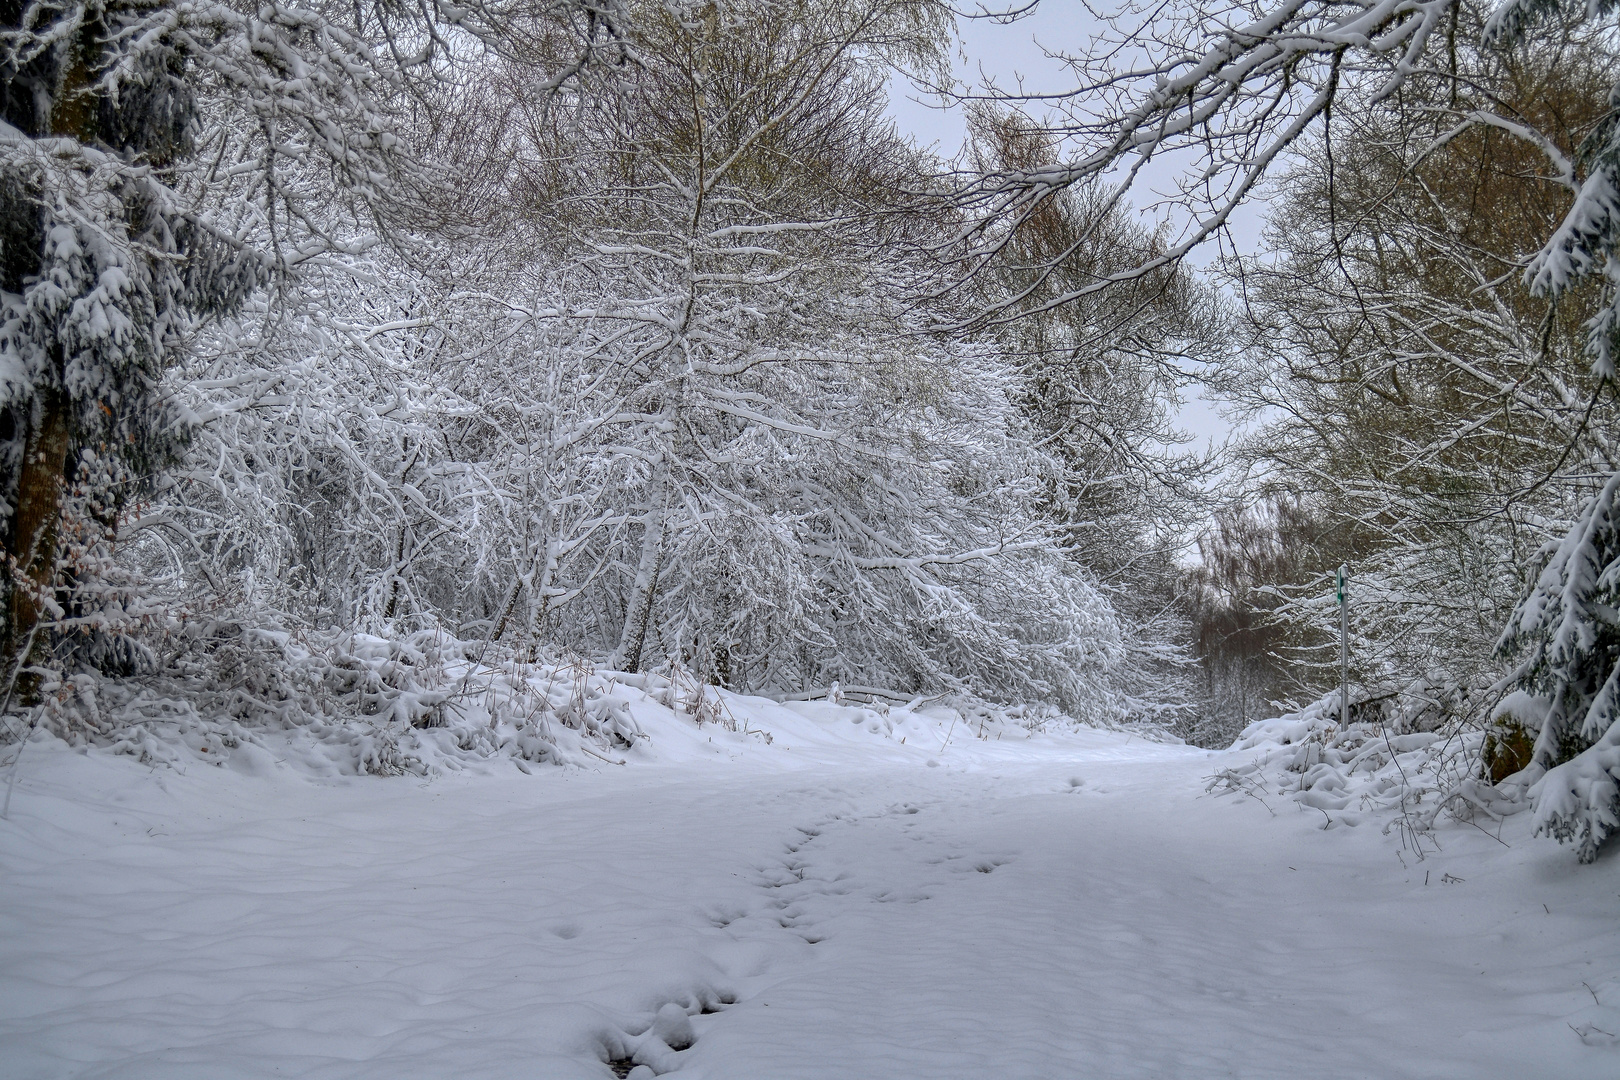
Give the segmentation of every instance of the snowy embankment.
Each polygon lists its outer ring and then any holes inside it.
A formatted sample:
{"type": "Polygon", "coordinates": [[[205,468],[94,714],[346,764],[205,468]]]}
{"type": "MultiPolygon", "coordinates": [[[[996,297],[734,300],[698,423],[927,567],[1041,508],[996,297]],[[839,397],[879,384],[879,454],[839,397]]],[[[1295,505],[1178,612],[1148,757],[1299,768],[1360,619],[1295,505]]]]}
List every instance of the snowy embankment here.
{"type": "Polygon", "coordinates": [[[1254,750],[1209,753],[1100,730],[1036,732],[930,708],[880,710],[711,695],[706,718],[621,682],[584,702],[600,722],[639,731],[628,747],[588,740],[572,766],[542,769],[509,754],[478,756],[462,745],[475,725],[414,728],[393,749],[435,766],[421,775],[355,776],[327,742],[291,730],[272,739],[160,744],[170,765],[38,736],[22,759],[8,821],[0,829],[0,1077],[498,1077],[597,1080],[624,1073],[732,1080],[828,1078],[1290,1077],[1612,1077],[1620,1067],[1619,861],[1611,853],[1587,868],[1510,817],[1498,837],[1442,818],[1419,852],[1396,829],[1323,827],[1323,812],[1291,802],[1207,795],[1209,776],[1255,759],[1254,750]]]}
{"type": "MultiPolygon", "coordinates": [[[[536,766],[680,760],[683,747],[701,757],[772,736],[761,716],[777,727],[814,704],[773,713],[774,703],[754,697],[744,708],[678,666],[661,674],[603,671],[584,661],[532,661],[487,643],[461,641],[432,629],[389,639],[351,632],[304,636],[262,629],[220,628],[198,623],[194,638],[179,632],[161,669],[193,673],[145,680],[98,680],[83,674],[46,687],[46,703],[31,722],[76,744],[88,742],[149,764],[210,763],[255,776],[280,763],[315,775],[440,776],[506,761],[527,774],[536,766]],[[660,733],[655,750],[646,724],[660,733]]],[[[948,720],[941,747],[956,736],[956,725],[979,736],[1026,735],[1058,724],[1075,725],[1049,707],[937,706],[944,694],[838,712],[857,727],[904,745],[913,723],[948,720]]]]}

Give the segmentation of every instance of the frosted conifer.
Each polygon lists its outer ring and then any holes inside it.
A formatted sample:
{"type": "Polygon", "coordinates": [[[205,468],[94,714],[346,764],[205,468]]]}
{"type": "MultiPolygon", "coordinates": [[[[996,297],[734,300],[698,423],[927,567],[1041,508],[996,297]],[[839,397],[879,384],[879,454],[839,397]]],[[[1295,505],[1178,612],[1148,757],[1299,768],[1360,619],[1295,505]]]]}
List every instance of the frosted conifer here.
{"type": "MultiPolygon", "coordinates": [[[[1547,552],[1544,568],[1518,605],[1502,635],[1502,652],[1528,651],[1519,671],[1519,686],[1546,701],[1529,767],[1519,776],[1535,783],[1537,827],[1558,839],[1577,843],[1581,861],[1593,861],[1601,842],[1620,825],[1620,634],[1615,613],[1620,591],[1620,536],[1615,515],[1620,476],[1612,474],[1582,510],[1570,532],[1547,552]]],[[[1579,145],[1575,163],[1586,175],[1562,223],[1529,265],[1526,276],[1533,291],[1556,300],[1576,282],[1600,273],[1608,286],[1604,305],[1588,325],[1595,375],[1604,381],[1615,378],[1614,353],[1620,338],[1620,264],[1615,251],[1620,235],[1620,86],[1609,93],[1610,110],[1579,145]]],[[[1558,0],[1506,0],[1486,23],[1486,42],[1503,48],[1517,45],[1539,23],[1575,6],[1558,0]]],[[[1592,16],[1613,13],[1614,3],[1587,5],[1592,16]]]]}

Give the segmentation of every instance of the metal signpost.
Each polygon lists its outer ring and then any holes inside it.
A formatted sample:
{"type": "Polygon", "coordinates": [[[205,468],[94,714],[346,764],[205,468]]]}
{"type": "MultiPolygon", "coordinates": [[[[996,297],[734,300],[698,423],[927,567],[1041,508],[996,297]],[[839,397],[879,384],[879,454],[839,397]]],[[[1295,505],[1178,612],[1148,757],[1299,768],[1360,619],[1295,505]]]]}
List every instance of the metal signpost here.
{"type": "Polygon", "coordinates": [[[1339,607],[1339,615],[1341,646],[1341,737],[1349,730],[1349,656],[1348,633],[1348,564],[1341,564],[1336,575],[1336,596],[1339,607]]]}

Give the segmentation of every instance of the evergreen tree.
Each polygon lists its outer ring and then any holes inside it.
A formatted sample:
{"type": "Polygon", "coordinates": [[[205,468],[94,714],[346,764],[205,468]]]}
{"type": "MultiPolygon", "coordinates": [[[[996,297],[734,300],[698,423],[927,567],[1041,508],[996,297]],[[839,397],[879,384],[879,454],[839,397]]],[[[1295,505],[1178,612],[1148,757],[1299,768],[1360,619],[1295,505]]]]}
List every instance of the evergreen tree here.
{"type": "Polygon", "coordinates": [[[1502,650],[1525,652],[1515,680],[1527,696],[1511,700],[1513,722],[1529,727],[1536,735],[1529,765],[1516,776],[1522,787],[1540,781],[1536,810],[1538,830],[1577,844],[1580,861],[1592,862],[1602,841],[1620,825],[1620,618],[1620,532],[1619,475],[1613,475],[1583,510],[1574,528],[1546,553],[1545,567],[1511,616],[1502,638],[1502,650]]]}
{"type": "Polygon", "coordinates": [[[7,687],[46,646],[41,620],[71,614],[72,598],[63,591],[61,552],[73,529],[111,530],[119,509],[173,459],[185,429],[157,392],[160,375],[192,318],[232,307],[263,277],[260,262],[186,210],[169,184],[176,165],[193,154],[198,102],[187,72],[189,58],[171,33],[147,33],[167,5],[148,2],[8,3],[0,7],[0,322],[0,519],[6,558],[0,566],[0,654],[7,662],[7,687]]]}
{"type": "MultiPolygon", "coordinates": [[[[1575,841],[1582,862],[1595,860],[1599,844],[1620,825],[1620,637],[1615,601],[1620,598],[1620,537],[1615,516],[1620,475],[1611,475],[1586,505],[1567,536],[1544,552],[1545,566],[1508,621],[1499,646],[1504,652],[1529,651],[1519,671],[1519,688],[1539,696],[1546,710],[1516,710],[1520,719],[1538,727],[1530,764],[1518,777],[1535,784],[1537,828],[1562,841],[1575,841]]],[[[1574,201],[1556,232],[1530,263],[1525,275],[1533,291],[1557,301],[1585,278],[1600,277],[1607,287],[1603,305],[1587,325],[1594,375],[1613,386],[1620,330],[1620,85],[1618,81],[1608,94],[1609,109],[1577,148],[1569,177],[1584,173],[1574,201]]],[[[1524,43],[1539,25],[1577,6],[1556,0],[1506,0],[1486,23],[1486,41],[1504,48],[1524,43]]],[[[1613,13],[1613,4],[1586,6],[1593,15],[1613,13]]]]}

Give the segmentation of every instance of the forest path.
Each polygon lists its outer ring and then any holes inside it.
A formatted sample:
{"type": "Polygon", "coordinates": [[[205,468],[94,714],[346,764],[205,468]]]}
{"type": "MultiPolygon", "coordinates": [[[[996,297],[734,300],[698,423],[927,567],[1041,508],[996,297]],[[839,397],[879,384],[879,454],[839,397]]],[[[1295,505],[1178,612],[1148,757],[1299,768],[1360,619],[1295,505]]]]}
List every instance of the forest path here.
{"type": "Polygon", "coordinates": [[[180,772],[43,744],[24,761],[9,823],[0,823],[0,1077],[604,1078],[627,1071],[719,1080],[1310,1077],[1620,1076],[1620,1050],[1583,1043],[1569,1023],[1620,1016],[1620,858],[1578,868],[1568,851],[1508,829],[1502,840],[1454,827],[1422,862],[1372,827],[1322,829],[1318,812],[1203,795],[1203,779],[1222,757],[1093,731],[1039,752],[971,741],[930,764],[777,754],[757,768],[725,762],[409,780],[244,777],[200,766],[180,772]]]}

